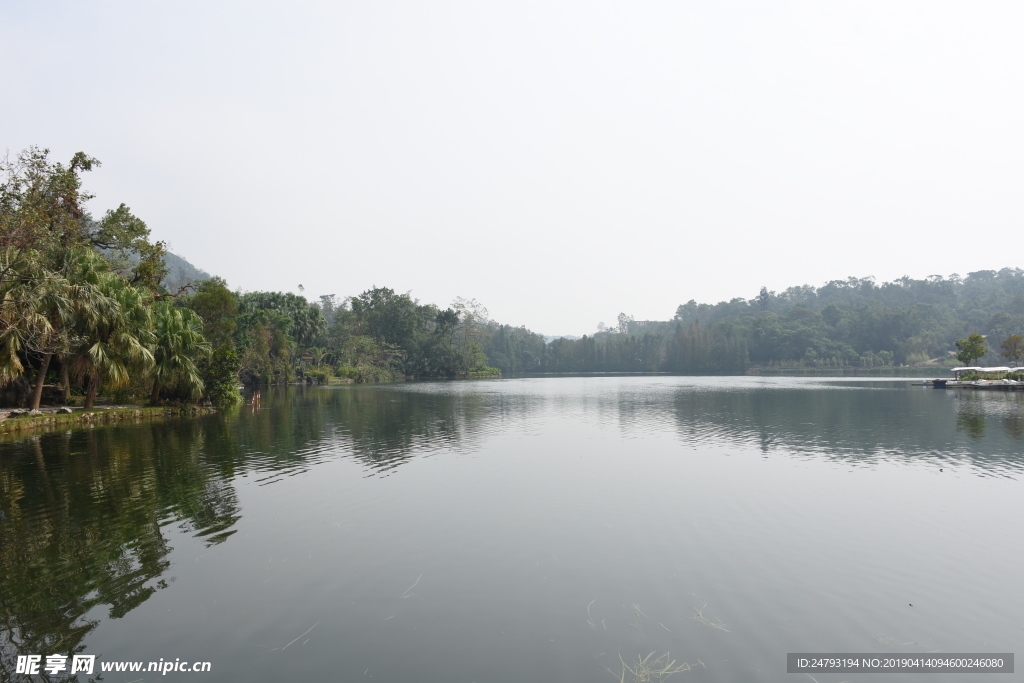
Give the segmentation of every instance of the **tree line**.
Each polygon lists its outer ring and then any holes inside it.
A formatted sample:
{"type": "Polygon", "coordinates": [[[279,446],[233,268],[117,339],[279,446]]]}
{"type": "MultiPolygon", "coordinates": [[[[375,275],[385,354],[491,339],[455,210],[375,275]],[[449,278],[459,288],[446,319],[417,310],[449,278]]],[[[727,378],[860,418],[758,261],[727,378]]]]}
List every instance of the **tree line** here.
{"type": "Polygon", "coordinates": [[[754,367],[878,368],[938,361],[944,363],[982,362],[989,365],[1021,361],[1024,324],[1024,271],[1018,268],[970,272],[966,277],[933,275],[923,279],[904,278],[880,284],[870,277],[836,280],[817,288],[805,284],[777,292],[762,288],[756,296],[703,305],[691,300],[678,306],[671,320],[639,321],[620,313],[617,326],[598,325],[598,331],[579,340],[558,339],[543,347],[538,334],[496,326],[485,349],[493,364],[506,372],[621,372],[656,371],[686,374],[737,374],[754,367]]]}
{"type": "Polygon", "coordinates": [[[481,341],[483,330],[473,313],[458,302],[445,310],[384,287],[376,287],[338,302],[335,295],[322,296],[318,304],[296,294],[276,292],[232,292],[225,281],[216,277],[201,283],[194,295],[182,297],[180,302],[210,322],[205,331],[215,348],[224,349],[242,383],[258,385],[297,381],[328,382],[335,378],[363,382],[383,382],[402,377],[445,378],[500,375],[498,370],[488,365],[481,341]]]}

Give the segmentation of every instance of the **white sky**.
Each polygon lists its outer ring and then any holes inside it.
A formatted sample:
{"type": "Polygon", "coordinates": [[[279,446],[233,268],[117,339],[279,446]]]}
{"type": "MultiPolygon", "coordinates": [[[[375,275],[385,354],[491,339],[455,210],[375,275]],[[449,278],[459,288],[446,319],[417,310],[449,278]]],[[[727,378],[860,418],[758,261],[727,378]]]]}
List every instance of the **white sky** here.
{"type": "Polygon", "coordinates": [[[625,311],[639,319],[669,319],[679,303],[754,297],[759,290],[872,274],[881,280],[1017,266],[1024,205],[1024,4],[1017,2],[630,2],[552,1],[175,2],[9,2],[0,11],[0,151],[47,146],[61,162],[80,149],[100,159],[104,167],[85,176],[95,216],[125,201],[177,253],[243,290],[276,290],[345,296],[382,285],[443,306],[457,296],[479,299],[497,320],[548,334],[584,334],[625,311]]]}

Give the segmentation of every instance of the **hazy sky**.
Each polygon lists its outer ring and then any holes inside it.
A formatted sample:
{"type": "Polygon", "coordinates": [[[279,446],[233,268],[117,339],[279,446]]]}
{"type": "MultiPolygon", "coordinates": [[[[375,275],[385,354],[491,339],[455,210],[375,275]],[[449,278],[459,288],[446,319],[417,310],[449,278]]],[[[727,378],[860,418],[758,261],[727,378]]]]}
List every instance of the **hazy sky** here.
{"type": "Polygon", "coordinates": [[[63,162],[80,149],[100,159],[104,167],[85,176],[94,216],[125,202],[174,251],[243,290],[277,290],[345,296],[382,285],[443,306],[457,296],[479,299],[497,320],[548,334],[586,334],[623,311],[639,319],[670,319],[679,303],[754,297],[757,291],[869,274],[887,280],[1019,265],[1024,193],[1024,6],[1021,2],[609,2],[605,1],[425,2],[42,2],[4,2],[0,10],[0,152],[39,144],[63,162]]]}

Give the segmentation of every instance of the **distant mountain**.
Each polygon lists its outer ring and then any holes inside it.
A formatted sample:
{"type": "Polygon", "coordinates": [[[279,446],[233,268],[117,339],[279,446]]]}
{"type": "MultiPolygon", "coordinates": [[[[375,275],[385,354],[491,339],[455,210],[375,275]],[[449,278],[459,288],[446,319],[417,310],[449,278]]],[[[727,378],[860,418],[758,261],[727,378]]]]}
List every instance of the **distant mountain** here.
{"type": "Polygon", "coordinates": [[[571,335],[545,335],[544,338],[545,343],[549,343],[557,339],[579,340],[582,337],[571,335]]]}
{"type": "Polygon", "coordinates": [[[165,263],[169,271],[163,280],[163,284],[169,292],[174,293],[187,284],[210,279],[212,275],[196,267],[185,259],[168,251],[165,258],[165,263]]]}

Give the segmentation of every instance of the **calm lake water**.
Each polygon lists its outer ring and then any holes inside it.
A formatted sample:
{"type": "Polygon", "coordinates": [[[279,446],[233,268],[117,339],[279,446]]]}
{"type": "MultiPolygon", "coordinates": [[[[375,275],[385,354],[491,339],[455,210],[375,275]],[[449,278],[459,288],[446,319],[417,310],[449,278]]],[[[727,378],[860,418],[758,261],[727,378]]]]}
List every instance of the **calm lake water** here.
{"type": "MultiPolygon", "coordinates": [[[[810,680],[786,671],[786,652],[1024,652],[1024,393],[942,391],[908,386],[908,381],[665,377],[588,377],[265,390],[261,411],[49,435],[0,445],[0,678],[12,681],[16,654],[95,653],[100,661],[210,661],[211,673],[105,673],[109,681],[615,681],[642,662],[691,666],[671,681],[810,680]]],[[[967,681],[968,675],[813,674],[817,681],[967,681]]]]}

